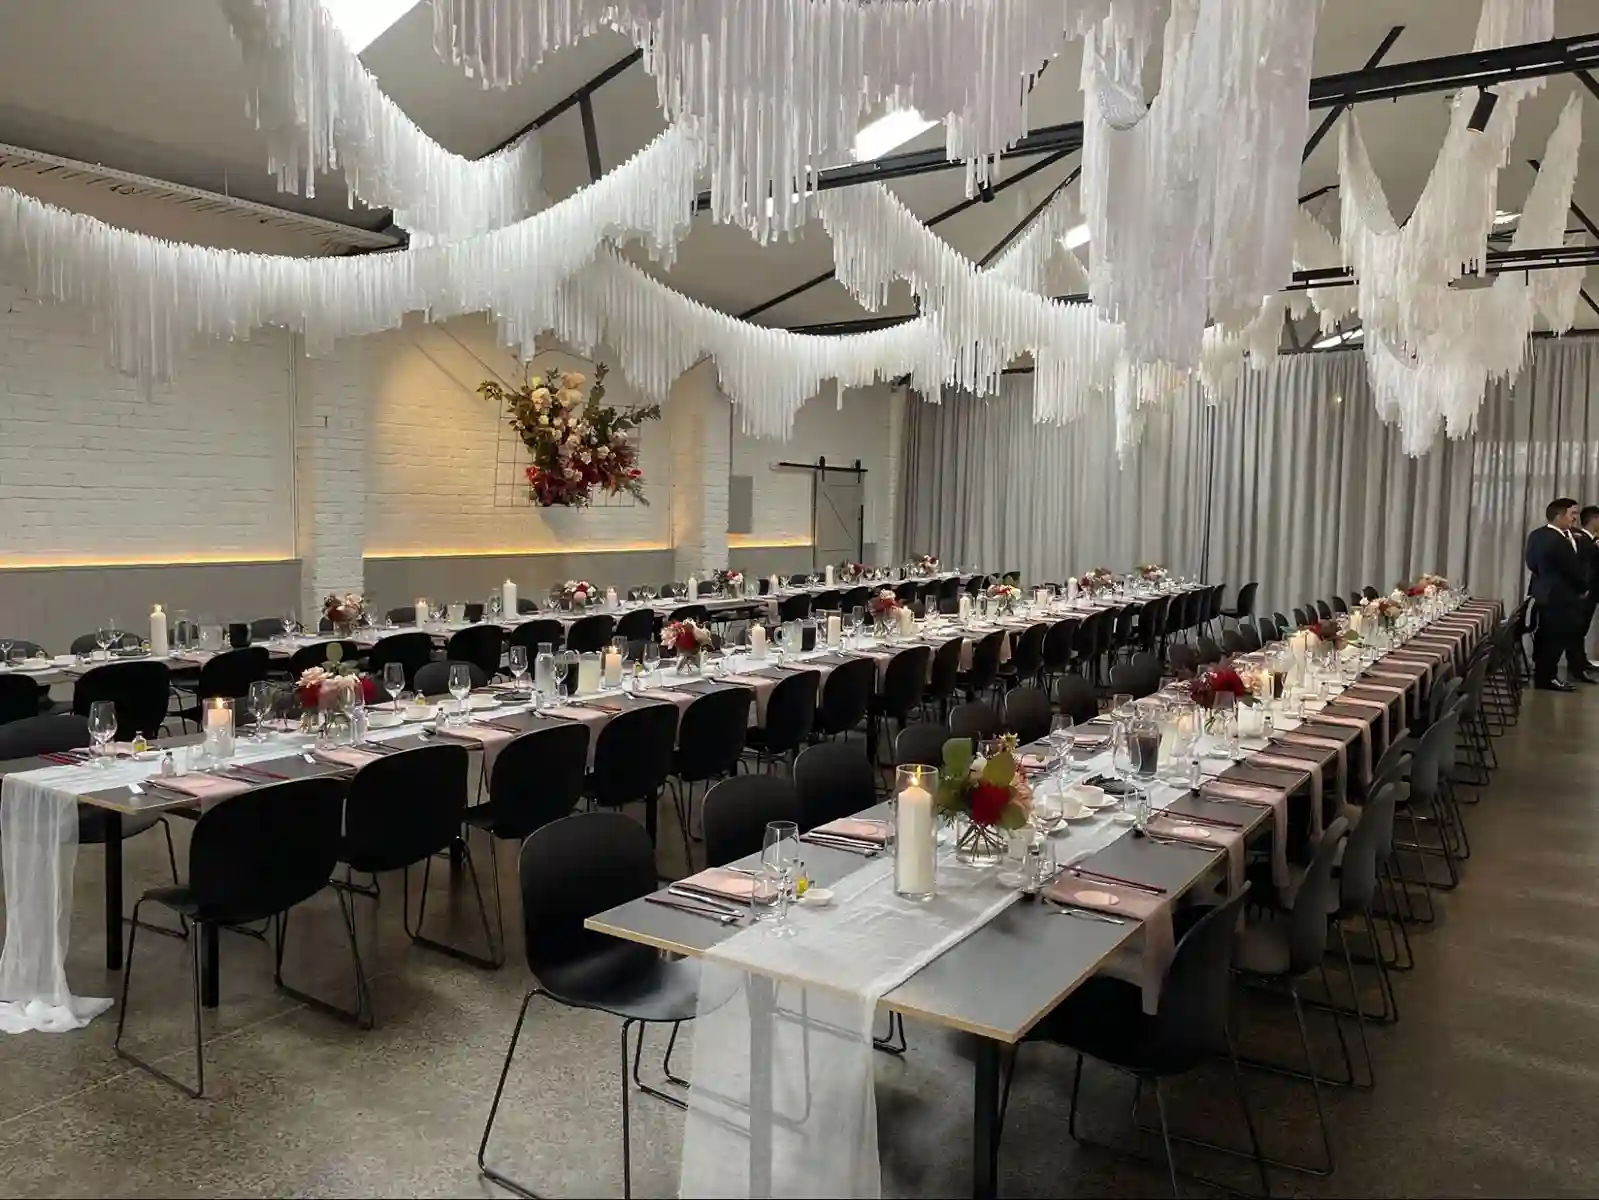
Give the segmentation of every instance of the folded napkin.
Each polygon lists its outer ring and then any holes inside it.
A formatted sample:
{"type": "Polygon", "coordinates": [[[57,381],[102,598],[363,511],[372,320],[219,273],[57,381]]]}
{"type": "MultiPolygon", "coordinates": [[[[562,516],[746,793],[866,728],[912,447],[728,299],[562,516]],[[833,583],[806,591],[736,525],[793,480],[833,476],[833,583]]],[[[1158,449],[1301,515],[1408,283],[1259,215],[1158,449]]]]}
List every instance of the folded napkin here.
{"type": "Polygon", "coordinates": [[[1370,724],[1363,718],[1356,716],[1347,716],[1325,711],[1317,716],[1317,723],[1331,725],[1358,730],[1361,749],[1361,784],[1369,783],[1372,770],[1372,758],[1370,724]]]}
{"type": "Polygon", "coordinates": [[[1219,779],[1203,784],[1199,790],[1200,797],[1269,805],[1273,820],[1273,832],[1271,854],[1272,883],[1280,889],[1290,886],[1291,879],[1286,856],[1287,822],[1287,791],[1280,789],[1219,779]]]}
{"type": "Polygon", "coordinates": [[[161,778],[156,781],[161,788],[172,790],[201,801],[203,805],[215,803],[242,794],[251,788],[252,784],[244,780],[207,774],[195,773],[161,778]]]}
{"type": "Polygon", "coordinates": [[[1342,805],[1347,795],[1348,772],[1346,743],[1338,739],[1295,731],[1281,735],[1278,740],[1280,753],[1296,758],[1320,754],[1325,751],[1335,752],[1337,760],[1337,797],[1342,805]]]}
{"type": "Polygon", "coordinates": [[[1236,894],[1244,885],[1246,862],[1244,833],[1242,826],[1219,823],[1216,818],[1207,817],[1201,820],[1180,812],[1164,809],[1153,812],[1150,819],[1155,834],[1222,850],[1227,852],[1229,894],[1236,894]]]}
{"type": "MultiPolygon", "coordinates": [[[[553,716],[570,720],[577,720],[592,724],[598,723],[609,719],[613,714],[598,710],[566,706],[557,706],[542,710],[544,715],[553,716]]],[[[680,697],[673,697],[674,701],[680,697]]]]}
{"type": "Polygon", "coordinates": [[[380,753],[362,750],[351,746],[337,746],[314,750],[313,755],[321,761],[359,769],[384,756],[380,753]]]}
{"type": "Polygon", "coordinates": [[[1319,841],[1323,826],[1323,781],[1321,764],[1283,754],[1268,751],[1253,756],[1249,761],[1254,764],[1275,768],[1309,773],[1311,783],[1311,818],[1312,840],[1319,841]]]}
{"type": "Polygon", "coordinates": [[[1152,1014],[1157,1010],[1161,982],[1174,950],[1174,933],[1172,921],[1172,898],[1167,894],[1155,895],[1095,879],[1075,876],[1069,870],[1044,889],[1043,894],[1050,899],[1067,906],[1091,909],[1139,921],[1142,925],[1143,943],[1141,978],[1144,1012],[1152,1014]]]}
{"type": "Polygon", "coordinates": [[[714,897],[748,903],[754,891],[755,877],[723,867],[713,867],[678,881],[674,886],[714,897]]]}
{"type": "Polygon", "coordinates": [[[889,827],[887,822],[848,817],[835,820],[815,828],[811,832],[825,834],[832,834],[843,837],[874,842],[881,845],[886,844],[889,838],[889,827]]]}

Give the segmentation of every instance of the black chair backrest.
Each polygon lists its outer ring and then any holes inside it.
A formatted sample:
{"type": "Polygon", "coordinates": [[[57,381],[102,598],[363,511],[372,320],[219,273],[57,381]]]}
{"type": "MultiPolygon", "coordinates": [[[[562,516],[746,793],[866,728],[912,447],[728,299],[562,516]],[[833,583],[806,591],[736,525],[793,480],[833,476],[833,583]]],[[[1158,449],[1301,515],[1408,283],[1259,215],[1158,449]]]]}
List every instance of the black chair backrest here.
{"type": "Polygon", "coordinates": [[[1222,632],[1220,642],[1222,652],[1227,655],[1235,655],[1248,652],[1248,646],[1246,640],[1237,630],[1229,628],[1222,632]]]}
{"type": "Polygon", "coordinates": [[[1362,590],[1363,597],[1369,600],[1378,598],[1380,594],[1374,586],[1370,585],[1366,585],[1362,590]]]}
{"type": "Polygon", "coordinates": [[[1174,643],[1168,651],[1168,662],[1173,672],[1180,677],[1187,677],[1195,673],[1199,660],[1199,653],[1195,647],[1180,643],[1174,643]]]}
{"type": "Polygon", "coordinates": [[[1163,619],[1163,602],[1150,601],[1146,606],[1127,605],[1116,611],[1111,622],[1110,645],[1119,648],[1133,644],[1135,638],[1140,639],[1144,645],[1153,645],[1163,619]]]}
{"type": "Polygon", "coordinates": [[[500,669],[505,638],[504,631],[496,624],[477,624],[453,634],[446,645],[445,656],[446,660],[467,662],[476,665],[487,678],[492,678],[500,669]]]}
{"type": "Polygon", "coordinates": [[[270,666],[270,655],[265,647],[250,647],[224,651],[207,660],[201,667],[196,686],[196,695],[201,701],[213,697],[243,698],[248,694],[251,683],[265,679],[270,666]]]}
{"type": "Polygon", "coordinates": [[[76,681],[73,697],[73,712],[86,717],[93,702],[107,700],[115,703],[118,723],[117,736],[125,741],[138,732],[150,738],[158,736],[167,715],[171,691],[169,670],[164,662],[149,660],[106,663],[92,668],[76,681]]]}
{"type": "Polygon", "coordinates": [[[603,963],[608,977],[624,979],[631,969],[646,969],[659,955],[650,947],[629,944],[584,928],[585,919],[653,892],[657,886],[654,852],[645,830],[635,821],[620,813],[581,813],[562,818],[535,831],[524,841],[518,861],[527,964],[534,977],[547,986],[543,973],[593,960],[603,963]]]}
{"type": "Polygon", "coordinates": [[[1152,1043],[1169,1069],[1178,1072],[1207,1058],[1228,1053],[1228,1014],[1233,985],[1231,973],[1235,926],[1250,886],[1247,881],[1242,888],[1191,926],[1178,943],[1162,977],[1158,1007],[1151,1026],[1152,1043]]]}
{"type": "Polygon", "coordinates": [[[1412,795],[1419,799],[1431,801],[1438,797],[1440,773],[1453,766],[1459,717],[1458,712],[1445,710],[1421,736],[1412,756],[1409,779],[1412,795]]]}
{"type": "Polygon", "coordinates": [[[667,621],[693,620],[700,625],[706,625],[709,621],[709,610],[707,606],[698,603],[683,605],[675,608],[668,614],[667,621]]]}
{"type": "Polygon", "coordinates": [[[812,577],[810,573],[801,573],[797,574],[791,574],[788,579],[788,585],[792,587],[803,587],[808,586],[811,582],[812,577]]]}
{"type": "Polygon", "coordinates": [[[1309,623],[1309,618],[1306,611],[1303,607],[1295,607],[1292,611],[1293,620],[1295,628],[1301,628],[1309,623]]]}
{"type": "Polygon", "coordinates": [[[864,608],[868,605],[873,593],[871,587],[859,586],[842,593],[840,604],[841,611],[847,614],[857,607],[864,608]]]}
{"type": "MultiPolygon", "coordinates": [[[[418,614],[415,606],[409,605],[389,609],[386,614],[387,619],[397,625],[414,624],[418,623],[418,614]]],[[[426,619],[426,614],[422,614],[422,619],[426,619]]]]}
{"type": "Polygon", "coordinates": [[[659,703],[643,705],[623,711],[602,727],[595,744],[592,793],[597,803],[611,808],[638,801],[653,802],[672,770],[674,748],[677,740],[678,710],[674,704],[659,703]]]}
{"type": "Polygon", "coordinates": [[[31,678],[24,674],[0,674],[0,723],[16,721],[38,716],[41,695],[39,685],[31,678]]]}
{"type": "Polygon", "coordinates": [[[919,722],[908,725],[897,734],[894,745],[894,758],[896,766],[919,764],[937,768],[943,764],[943,747],[952,735],[945,725],[929,722],[919,722]]]}
{"type": "Polygon", "coordinates": [[[282,619],[277,617],[271,617],[252,620],[249,624],[249,634],[252,641],[262,641],[279,635],[284,632],[284,624],[282,619]]]}
{"type": "Polygon", "coordinates": [[[912,580],[907,580],[896,584],[893,590],[902,603],[909,603],[919,598],[920,590],[918,583],[912,580]]]}
{"type": "Polygon", "coordinates": [[[520,735],[501,748],[490,775],[488,804],[496,836],[522,839],[546,824],[572,813],[580,799],[587,769],[589,730],[582,722],[569,722],[520,735]]]}
{"type": "Polygon", "coordinates": [[[297,679],[302,672],[312,667],[323,666],[329,659],[328,647],[336,645],[340,648],[340,661],[347,663],[354,663],[360,654],[359,648],[353,640],[331,640],[312,644],[299,648],[290,656],[288,669],[292,677],[297,679]]]}
{"type": "Polygon", "coordinates": [[[1013,643],[1011,665],[1019,679],[1024,679],[1037,674],[1043,665],[1043,644],[1050,627],[1046,625],[1041,623],[1030,626],[1013,643]]]}
{"type": "Polygon", "coordinates": [[[251,790],[205,810],[195,824],[190,838],[188,882],[200,919],[233,924],[259,920],[288,910],[324,889],[339,858],[344,795],[341,781],[325,777],[288,781],[251,790]]]}
{"type": "Polygon", "coordinates": [[[1413,753],[1414,742],[1396,740],[1388,746],[1373,768],[1366,795],[1373,795],[1385,785],[1403,778],[1409,761],[1413,753]]]}
{"type": "Polygon", "coordinates": [[[1334,605],[1330,605],[1326,600],[1318,600],[1316,603],[1317,614],[1321,620],[1332,620],[1334,616],[1334,605]]]}
{"type": "Polygon", "coordinates": [[[624,637],[627,641],[648,640],[656,636],[656,614],[650,609],[644,608],[630,611],[622,615],[616,622],[613,637],[624,637]]]}
{"type": "Polygon", "coordinates": [[[0,726],[0,762],[67,750],[88,747],[91,743],[86,717],[74,714],[48,714],[12,721],[0,726]]]}
{"type": "Polygon", "coordinates": [[[1218,663],[1223,656],[1221,648],[1214,639],[1207,636],[1201,635],[1196,640],[1200,662],[1206,665],[1218,663]]]}
{"type": "Polygon", "coordinates": [[[1042,649],[1043,667],[1046,672],[1057,673],[1064,672],[1070,659],[1079,622],[1076,618],[1068,618],[1056,622],[1049,627],[1045,636],[1042,649]]]}
{"type": "Polygon", "coordinates": [[[1271,617],[1260,617],[1256,623],[1257,630],[1262,645],[1279,640],[1282,632],[1275,619],[1271,617]]]}
{"type": "Polygon", "coordinates": [[[527,648],[530,658],[537,653],[537,646],[548,642],[555,651],[562,650],[565,636],[565,627],[560,620],[553,618],[539,618],[515,626],[510,632],[507,638],[507,645],[518,645],[527,648]]]}
{"type": "Polygon", "coordinates": [[[1035,686],[1025,686],[1012,689],[1004,698],[1003,725],[1006,730],[1016,734],[1020,744],[1025,745],[1041,740],[1050,732],[1052,713],[1048,692],[1035,686]]]}
{"type": "Polygon", "coordinates": [[[537,601],[531,598],[523,596],[518,598],[516,610],[516,615],[521,615],[536,612],[538,607],[537,601]]]}
{"type": "Polygon", "coordinates": [[[373,646],[368,655],[368,670],[380,679],[387,662],[399,662],[404,667],[407,687],[415,689],[416,673],[432,659],[433,645],[431,636],[426,632],[420,630],[393,634],[380,638],[373,646]]]}
{"type": "Polygon", "coordinates": [[[1375,897],[1377,885],[1377,864],[1391,854],[1395,806],[1398,783],[1388,783],[1370,795],[1360,810],[1360,819],[1348,836],[1338,872],[1340,915],[1351,915],[1366,912],[1375,897]]]}
{"type": "Polygon", "coordinates": [[[684,781],[706,780],[733,773],[744,750],[753,696],[750,688],[730,686],[697,697],[683,710],[678,730],[678,747],[675,773],[684,781]]]}
{"type": "Polygon", "coordinates": [[[814,595],[812,599],[812,611],[838,612],[841,606],[841,593],[837,590],[825,590],[814,595]]]}
{"type": "Polygon", "coordinates": [[[958,705],[949,713],[948,724],[949,736],[981,740],[997,736],[1001,726],[1000,717],[988,703],[976,702],[958,705]]]}
{"type": "Polygon", "coordinates": [[[566,634],[565,649],[578,652],[596,652],[607,648],[614,633],[614,618],[608,614],[600,613],[583,617],[573,622],[566,634]]]}
{"type": "Polygon", "coordinates": [[[924,699],[946,699],[953,695],[957,684],[964,639],[958,636],[949,639],[934,650],[929,680],[924,691],[924,699]]]}
{"type": "Polygon", "coordinates": [[[774,820],[799,822],[801,815],[800,803],[794,784],[790,779],[774,775],[752,774],[723,779],[708,790],[703,803],[703,821],[706,862],[708,866],[719,866],[762,850],[766,824],[774,820]]]}
{"type": "Polygon", "coordinates": [[[985,635],[974,644],[970,668],[967,675],[967,686],[973,692],[980,692],[992,686],[996,678],[1006,635],[1005,630],[996,630],[985,635]]]}
{"type": "Polygon", "coordinates": [[[7,650],[8,655],[19,651],[28,657],[40,657],[45,656],[46,652],[41,644],[25,639],[15,638],[10,640],[10,644],[7,650]]]}
{"type": "Polygon", "coordinates": [[[1145,672],[1132,664],[1118,664],[1111,668],[1109,677],[1110,687],[1113,693],[1126,693],[1138,698],[1151,693],[1139,690],[1144,687],[1147,677],[1145,672]]]}
{"type": "Polygon", "coordinates": [[[671,599],[676,597],[676,589],[680,587],[686,587],[686,585],[680,582],[670,582],[659,585],[656,593],[658,599],[671,599]]]}
{"type": "Polygon", "coordinates": [[[1263,644],[1261,631],[1251,624],[1243,624],[1238,628],[1246,652],[1254,652],[1260,650],[1263,644]]]}
{"type": "Polygon", "coordinates": [[[470,662],[456,662],[447,660],[430,662],[415,672],[414,687],[419,695],[437,697],[449,694],[449,674],[451,666],[462,665],[467,666],[471,681],[471,686],[475,689],[485,687],[490,679],[479,666],[470,662]]]}
{"type": "Polygon", "coordinates": [[[890,660],[884,673],[880,701],[882,712],[904,720],[911,711],[922,704],[931,664],[932,648],[925,645],[904,648],[890,660]]]}
{"type": "Polygon", "coordinates": [[[861,743],[831,742],[809,747],[796,760],[793,777],[801,807],[800,827],[802,832],[837,818],[856,813],[877,804],[877,774],[861,743]]]}
{"type": "Polygon", "coordinates": [[[462,816],[467,804],[469,754],[464,744],[434,744],[383,756],[361,768],[350,782],[345,808],[345,834],[341,858],[357,871],[370,872],[400,869],[448,848],[460,832],[462,816]]]}
{"type": "Polygon", "coordinates": [[[1246,619],[1254,614],[1256,599],[1259,587],[1258,581],[1252,581],[1245,584],[1239,591],[1235,612],[1240,620],[1246,619]]]}
{"type": "Polygon", "coordinates": [[[877,665],[871,659],[858,659],[838,666],[823,680],[816,732],[827,734],[841,733],[855,728],[866,718],[877,680],[877,665]]]}
{"type": "Polygon", "coordinates": [[[1289,973],[1297,976],[1321,964],[1326,952],[1328,937],[1328,917],[1337,910],[1337,887],[1332,872],[1350,825],[1345,817],[1337,817],[1325,830],[1295,896],[1289,920],[1289,973]]]}
{"type": "Polygon", "coordinates": [[[1086,723],[1098,715],[1098,700],[1094,685],[1087,679],[1077,673],[1067,673],[1058,680],[1054,688],[1056,706],[1063,714],[1071,716],[1076,724],[1086,723]]]}
{"type": "Polygon", "coordinates": [[[782,598],[779,602],[779,620],[786,622],[792,620],[803,620],[810,615],[812,604],[811,595],[803,593],[782,598]]]}
{"type": "Polygon", "coordinates": [[[818,702],[818,681],[811,672],[787,673],[774,686],[767,700],[764,721],[764,750],[770,754],[785,754],[806,744],[814,728],[818,702]]]}
{"type": "Polygon", "coordinates": [[[709,596],[713,596],[719,591],[719,586],[714,579],[699,580],[696,589],[696,596],[700,597],[709,596]]]}

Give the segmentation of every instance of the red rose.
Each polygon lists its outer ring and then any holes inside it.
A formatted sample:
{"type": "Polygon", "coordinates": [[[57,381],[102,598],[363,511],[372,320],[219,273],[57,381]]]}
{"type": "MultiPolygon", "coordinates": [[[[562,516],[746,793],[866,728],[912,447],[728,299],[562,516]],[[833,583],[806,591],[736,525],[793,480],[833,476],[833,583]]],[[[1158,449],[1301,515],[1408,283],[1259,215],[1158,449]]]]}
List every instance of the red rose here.
{"type": "Polygon", "coordinates": [[[1410,597],[1419,597],[1425,595],[1425,590],[1423,586],[1416,585],[1408,588],[1406,594],[1410,597]]]}
{"type": "Polygon", "coordinates": [[[377,684],[371,676],[363,675],[361,681],[364,704],[372,705],[378,702],[379,696],[377,684]]]}
{"type": "Polygon", "coordinates": [[[313,708],[318,706],[320,697],[320,684],[309,684],[297,688],[298,698],[303,708],[313,708]]]}
{"type": "Polygon", "coordinates": [[[972,788],[970,795],[970,818],[973,823],[985,826],[991,826],[997,824],[1010,801],[1011,793],[1008,787],[987,782],[978,782],[972,788]]]}

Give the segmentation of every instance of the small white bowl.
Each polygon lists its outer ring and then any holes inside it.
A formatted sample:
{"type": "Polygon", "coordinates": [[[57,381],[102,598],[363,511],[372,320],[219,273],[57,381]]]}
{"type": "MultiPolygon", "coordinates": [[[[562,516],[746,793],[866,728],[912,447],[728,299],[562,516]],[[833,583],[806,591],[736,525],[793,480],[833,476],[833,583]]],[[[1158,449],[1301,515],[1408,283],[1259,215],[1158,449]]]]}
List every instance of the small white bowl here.
{"type": "Polygon", "coordinates": [[[433,705],[422,703],[410,703],[403,707],[402,712],[404,720],[411,721],[420,721],[432,718],[435,710],[433,705]]]}
{"type": "Polygon", "coordinates": [[[390,728],[402,725],[405,719],[404,714],[390,710],[381,711],[368,709],[368,728],[390,728]]]}
{"type": "Polygon", "coordinates": [[[809,907],[826,907],[832,904],[834,899],[834,894],[832,890],[824,887],[813,887],[807,888],[804,894],[800,897],[798,902],[809,907]]]}
{"type": "Polygon", "coordinates": [[[497,696],[489,695],[470,695],[467,700],[468,708],[475,711],[499,707],[502,702],[497,696]]]}
{"type": "Polygon", "coordinates": [[[1086,809],[1097,810],[1114,806],[1117,802],[1117,797],[1108,795],[1102,787],[1086,783],[1075,785],[1066,792],[1066,799],[1074,799],[1086,809]]]}

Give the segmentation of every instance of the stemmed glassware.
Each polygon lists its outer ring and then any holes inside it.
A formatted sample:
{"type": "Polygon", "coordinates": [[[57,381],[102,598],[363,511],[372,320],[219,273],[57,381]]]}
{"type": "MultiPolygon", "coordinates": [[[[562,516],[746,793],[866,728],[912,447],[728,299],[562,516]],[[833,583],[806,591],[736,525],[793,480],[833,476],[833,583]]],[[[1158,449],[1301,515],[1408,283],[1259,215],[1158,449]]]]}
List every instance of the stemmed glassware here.
{"type": "Polygon", "coordinates": [[[115,637],[115,633],[112,622],[96,630],[95,640],[100,649],[102,658],[109,658],[109,648],[115,637]]]}
{"type": "Polygon", "coordinates": [[[529,665],[527,647],[523,645],[514,645],[508,648],[507,661],[512,676],[513,686],[519,690],[523,688],[529,665]]]}
{"type": "Polygon", "coordinates": [[[463,718],[467,710],[467,699],[472,689],[470,666],[465,663],[452,663],[449,668],[448,677],[448,688],[457,703],[457,711],[463,718]]]}
{"type": "Polygon", "coordinates": [[[283,631],[286,637],[291,639],[299,632],[299,622],[295,610],[291,609],[285,611],[283,618],[283,631]]]}
{"type": "Polygon", "coordinates": [[[563,694],[565,681],[575,657],[570,651],[562,651],[554,654],[553,671],[556,687],[557,700],[563,694]]]}
{"type": "Polygon", "coordinates": [[[8,639],[0,639],[0,664],[5,664],[9,663],[10,649],[13,644],[12,640],[8,639]]]}
{"type": "Polygon", "coordinates": [[[800,861],[800,852],[797,823],[790,821],[775,821],[767,823],[763,843],[761,871],[777,886],[777,916],[772,932],[776,937],[792,937],[797,931],[788,924],[788,908],[800,861]]]}
{"type": "Polygon", "coordinates": [[[1052,716],[1048,741],[1053,751],[1053,758],[1062,764],[1068,784],[1070,781],[1074,764],[1071,754],[1075,738],[1075,721],[1069,714],[1057,713],[1052,716]]]}
{"type": "Polygon", "coordinates": [[[385,692],[391,697],[391,706],[394,712],[398,713],[398,697],[405,688],[406,681],[404,664],[392,661],[384,664],[382,682],[385,692]]]}
{"type": "Polygon", "coordinates": [[[272,681],[258,680],[250,683],[245,702],[245,707],[254,720],[252,739],[257,742],[266,742],[268,735],[268,723],[273,713],[278,693],[278,685],[272,681]]]}
{"type": "Polygon", "coordinates": [[[88,730],[94,745],[94,752],[98,767],[103,769],[108,767],[110,761],[107,755],[107,747],[113,740],[117,731],[117,716],[114,702],[107,700],[92,702],[88,716],[88,730]]]}

